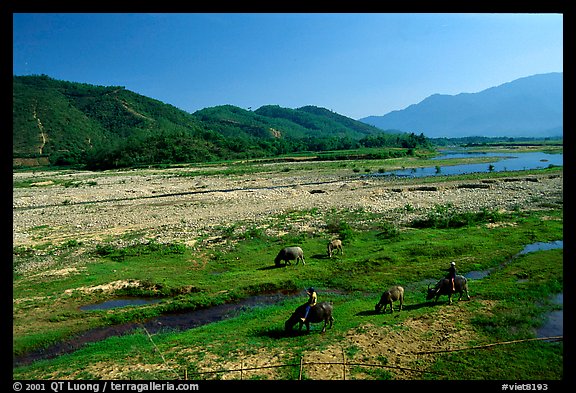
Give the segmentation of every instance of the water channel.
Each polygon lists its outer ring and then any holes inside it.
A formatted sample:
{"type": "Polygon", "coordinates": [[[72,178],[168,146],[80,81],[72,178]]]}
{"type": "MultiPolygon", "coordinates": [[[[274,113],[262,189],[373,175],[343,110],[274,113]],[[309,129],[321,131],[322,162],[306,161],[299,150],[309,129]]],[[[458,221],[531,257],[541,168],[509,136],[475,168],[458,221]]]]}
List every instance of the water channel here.
{"type": "MultiPolygon", "coordinates": [[[[32,351],[14,358],[14,366],[28,364],[37,360],[53,358],[76,350],[88,343],[100,341],[113,336],[119,336],[132,333],[138,329],[145,328],[150,334],[166,331],[182,331],[237,316],[241,313],[259,307],[263,307],[277,303],[290,297],[298,296],[305,297],[300,293],[275,292],[277,293],[252,296],[235,303],[228,303],[208,308],[179,313],[167,314],[156,317],[142,323],[129,323],[92,329],[76,337],[56,344],[48,348],[32,351]]],[[[484,278],[496,269],[501,268],[521,255],[531,252],[563,248],[563,240],[549,242],[539,242],[527,245],[524,249],[502,265],[493,269],[469,272],[463,275],[470,279],[476,280],[484,278]]],[[[81,307],[84,311],[104,310],[116,307],[138,306],[161,301],[157,299],[143,298],[123,298],[81,307]]],[[[548,313],[546,323],[537,330],[537,337],[563,336],[563,310],[557,310],[548,313]]],[[[552,300],[554,304],[563,304],[563,292],[555,296],[552,300]]]]}
{"type": "Polygon", "coordinates": [[[155,298],[144,298],[123,297],[110,300],[92,304],[86,305],[79,308],[83,311],[102,310],[106,310],[110,309],[126,307],[131,306],[139,306],[158,303],[161,302],[161,299],[155,298]]]}
{"type": "MultiPolygon", "coordinates": [[[[487,276],[492,272],[505,266],[519,256],[532,252],[556,249],[563,249],[563,243],[562,239],[557,241],[547,242],[537,242],[526,246],[519,253],[515,255],[507,262],[495,268],[479,271],[472,271],[464,274],[465,278],[476,280],[481,279],[487,276]]],[[[547,315],[547,320],[545,324],[536,330],[536,335],[538,338],[558,336],[563,336],[563,309],[549,312],[547,315]]],[[[551,300],[553,304],[563,305],[563,293],[559,293],[552,298],[551,300]]]]}

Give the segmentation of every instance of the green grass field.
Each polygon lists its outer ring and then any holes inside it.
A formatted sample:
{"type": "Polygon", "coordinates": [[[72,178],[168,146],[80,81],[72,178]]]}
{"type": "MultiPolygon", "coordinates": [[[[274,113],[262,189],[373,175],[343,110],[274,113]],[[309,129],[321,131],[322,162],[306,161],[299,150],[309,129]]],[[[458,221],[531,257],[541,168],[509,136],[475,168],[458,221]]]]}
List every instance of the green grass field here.
{"type": "MultiPolygon", "coordinates": [[[[82,244],[70,243],[60,247],[58,254],[62,266],[73,266],[73,273],[59,277],[37,275],[14,277],[14,355],[45,346],[96,326],[145,320],[165,313],[211,306],[257,294],[282,290],[301,291],[303,296],[288,298],[274,305],[248,310],[234,318],[181,332],[159,333],[150,338],[144,330],[91,344],[69,355],[14,368],[14,379],[95,379],[104,367],[126,370],[120,378],[154,379],[179,378],[221,378],[223,374],[198,374],[194,372],[261,353],[275,354],[274,361],[291,363],[308,353],[341,345],[350,360],[377,362],[386,365],[390,360],[382,353],[374,358],[362,355],[365,350],[346,341],[350,333],[384,329],[407,329],[403,324],[420,319],[432,321],[442,309],[457,310],[463,314],[450,322],[470,335],[460,345],[469,346],[534,337],[534,329],[543,323],[544,313],[558,307],[545,299],[563,290],[563,250],[554,250],[523,255],[485,278],[470,282],[471,301],[448,306],[445,298],[435,307],[426,302],[424,280],[441,278],[450,261],[456,260],[460,273],[497,267],[506,262],[527,244],[563,239],[562,210],[552,208],[539,211],[465,216],[468,225],[455,228],[399,228],[366,211],[348,211],[325,218],[326,233],[300,233],[291,224],[321,214],[316,211],[298,211],[271,219],[268,228],[250,227],[236,223],[222,226],[217,244],[207,243],[191,248],[178,244],[159,244],[151,240],[122,248],[103,244],[77,255],[82,244]],[[317,287],[320,299],[334,302],[336,324],[325,335],[318,334],[320,327],[314,324],[311,335],[285,335],[282,325],[297,306],[305,301],[304,288],[311,285],[317,287]],[[79,306],[110,298],[106,293],[74,291],[64,296],[67,289],[102,285],[119,280],[138,280],[141,287],[116,291],[116,295],[157,296],[163,301],[154,305],[88,312],[80,311],[79,306]],[[371,313],[382,291],[394,284],[404,285],[407,291],[405,310],[392,316],[371,313]],[[287,244],[299,244],[306,250],[306,265],[271,268],[278,249],[287,244]],[[344,241],[346,254],[327,259],[325,249],[327,236],[340,236],[344,241]],[[281,229],[285,235],[269,237],[266,232],[281,229]],[[487,226],[482,220],[495,220],[502,225],[487,226]]],[[[422,371],[411,379],[562,379],[563,344],[536,341],[434,356],[434,362],[416,364],[422,371]],[[502,366],[514,361],[512,370],[502,366]]],[[[356,367],[349,371],[349,378],[370,379],[394,379],[393,370],[356,367]]],[[[274,375],[255,376],[251,378],[298,379],[297,367],[277,368],[274,375]]],[[[433,332],[423,332],[421,339],[432,338],[433,332]]],[[[304,378],[319,378],[305,373],[304,378]]]]}

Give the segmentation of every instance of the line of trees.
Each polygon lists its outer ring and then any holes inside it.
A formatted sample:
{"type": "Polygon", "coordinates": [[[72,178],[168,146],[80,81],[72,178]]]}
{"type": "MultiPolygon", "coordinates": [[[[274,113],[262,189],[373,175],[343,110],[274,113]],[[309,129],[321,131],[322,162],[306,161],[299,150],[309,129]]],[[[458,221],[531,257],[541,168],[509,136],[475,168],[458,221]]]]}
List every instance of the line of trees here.
{"type": "Polygon", "coordinates": [[[408,134],[371,136],[358,140],[345,137],[341,138],[287,138],[269,139],[241,137],[235,138],[225,138],[217,132],[206,130],[199,135],[194,135],[184,132],[163,132],[158,134],[134,136],[116,143],[87,151],[83,160],[88,169],[106,169],[146,165],[204,162],[233,159],[247,159],[271,157],[293,153],[347,150],[365,148],[382,148],[383,152],[374,158],[396,157],[413,154],[414,149],[430,147],[428,140],[422,135],[408,134]]]}

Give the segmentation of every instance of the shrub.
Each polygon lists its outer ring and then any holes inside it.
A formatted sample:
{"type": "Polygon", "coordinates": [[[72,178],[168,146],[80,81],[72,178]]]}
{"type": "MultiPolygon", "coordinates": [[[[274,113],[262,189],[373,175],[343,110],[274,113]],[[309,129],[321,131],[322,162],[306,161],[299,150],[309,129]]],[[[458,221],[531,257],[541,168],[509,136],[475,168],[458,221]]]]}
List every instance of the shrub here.
{"type": "Polygon", "coordinates": [[[379,231],[378,236],[379,238],[390,239],[395,238],[399,236],[400,232],[394,225],[388,222],[383,222],[382,225],[380,232],[379,231]]]}
{"type": "Polygon", "coordinates": [[[345,221],[338,219],[331,219],[327,224],[327,231],[333,233],[338,234],[341,240],[350,239],[353,237],[353,230],[351,226],[345,221]]]}
{"type": "Polygon", "coordinates": [[[412,221],[411,226],[415,228],[436,228],[440,229],[457,228],[489,222],[495,222],[502,219],[502,214],[494,210],[489,210],[485,208],[478,212],[459,212],[451,203],[444,205],[436,205],[433,210],[429,212],[425,218],[412,221]]]}

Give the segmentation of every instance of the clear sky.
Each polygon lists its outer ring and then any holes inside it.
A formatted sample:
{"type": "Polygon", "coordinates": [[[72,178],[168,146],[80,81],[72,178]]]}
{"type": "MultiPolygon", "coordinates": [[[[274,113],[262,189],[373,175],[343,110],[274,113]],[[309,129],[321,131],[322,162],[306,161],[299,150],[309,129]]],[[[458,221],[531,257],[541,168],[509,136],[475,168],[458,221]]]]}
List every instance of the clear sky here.
{"type": "Polygon", "coordinates": [[[253,110],[268,104],[289,108],[316,105],[355,119],[406,108],[435,93],[444,94],[473,93],[523,77],[542,73],[563,72],[563,15],[550,13],[445,13],[320,13],[188,14],[178,13],[156,14],[136,13],[34,14],[14,13],[13,18],[13,75],[45,74],[56,79],[100,85],[119,85],[137,93],[165,102],[191,113],[203,108],[227,104],[253,110]]]}

